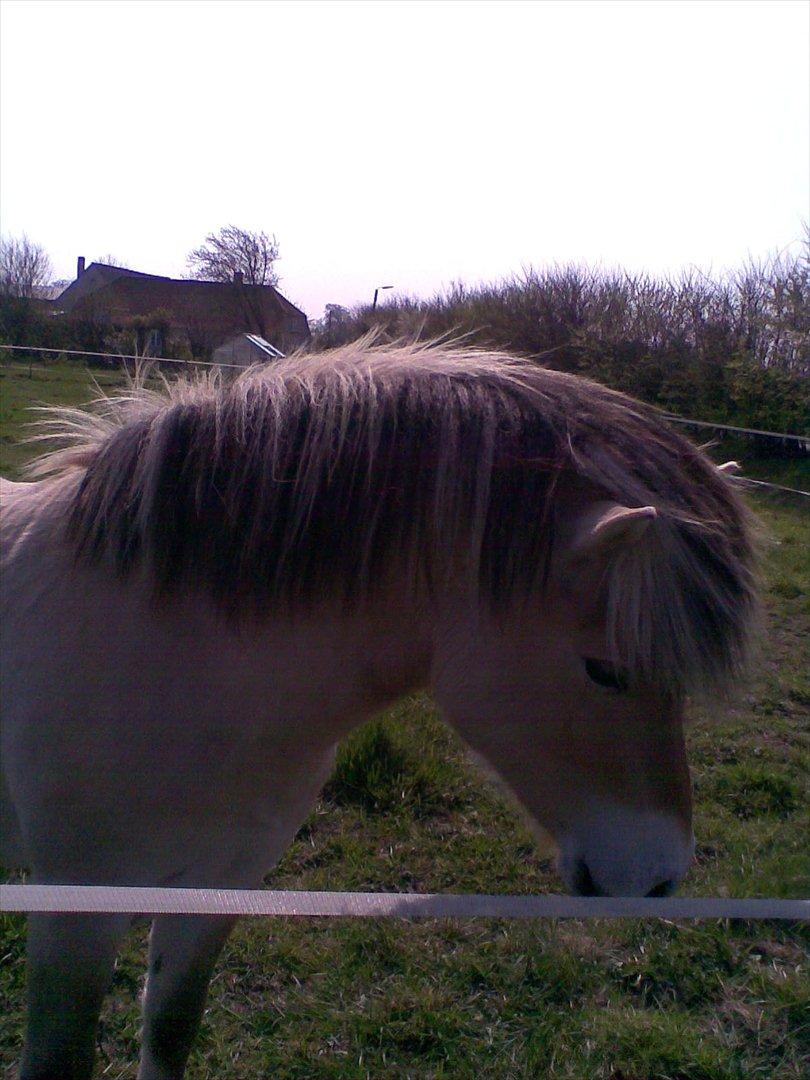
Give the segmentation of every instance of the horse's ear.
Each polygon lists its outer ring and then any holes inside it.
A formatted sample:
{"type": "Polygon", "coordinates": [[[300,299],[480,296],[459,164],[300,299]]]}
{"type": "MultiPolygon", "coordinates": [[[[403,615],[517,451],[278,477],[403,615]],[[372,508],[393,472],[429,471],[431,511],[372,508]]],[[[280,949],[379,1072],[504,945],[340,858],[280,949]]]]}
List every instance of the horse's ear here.
{"type": "Polygon", "coordinates": [[[598,555],[603,555],[620,547],[637,543],[657,516],[657,509],[652,506],[631,508],[612,502],[596,502],[584,512],[576,525],[570,548],[570,558],[576,561],[598,555]]]}

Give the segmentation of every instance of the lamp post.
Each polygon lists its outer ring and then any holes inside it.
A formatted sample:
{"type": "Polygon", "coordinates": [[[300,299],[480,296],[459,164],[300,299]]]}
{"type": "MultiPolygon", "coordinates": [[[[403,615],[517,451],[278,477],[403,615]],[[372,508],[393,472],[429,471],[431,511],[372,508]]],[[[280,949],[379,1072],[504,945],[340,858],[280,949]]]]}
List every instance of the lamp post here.
{"type": "Polygon", "coordinates": [[[391,289],[395,286],[391,285],[383,285],[375,288],[373,302],[372,306],[372,310],[376,309],[378,297],[378,293],[383,290],[391,289]]]}

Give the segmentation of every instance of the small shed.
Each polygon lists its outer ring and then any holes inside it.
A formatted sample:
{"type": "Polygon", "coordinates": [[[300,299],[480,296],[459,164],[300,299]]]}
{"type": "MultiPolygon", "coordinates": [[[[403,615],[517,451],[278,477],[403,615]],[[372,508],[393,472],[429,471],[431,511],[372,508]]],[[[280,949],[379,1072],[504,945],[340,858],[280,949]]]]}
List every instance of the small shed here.
{"type": "Polygon", "coordinates": [[[241,333],[230,338],[213,351],[212,361],[216,364],[247,367],[253,364],[266,362],[283,358],[285,354],[259,335],[247,333],[241,333]]]}

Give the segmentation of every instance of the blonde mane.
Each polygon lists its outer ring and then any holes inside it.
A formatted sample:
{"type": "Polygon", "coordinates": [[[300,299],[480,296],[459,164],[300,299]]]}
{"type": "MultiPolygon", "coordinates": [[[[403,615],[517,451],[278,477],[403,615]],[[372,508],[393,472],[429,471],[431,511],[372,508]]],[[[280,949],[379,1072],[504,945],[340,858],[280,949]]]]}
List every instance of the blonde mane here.
{"type": "Polygon", "coordinates": [[[227,612],[242,615],[331,601],[362,605],[395,575],[409,588],[436,591],[459,561],[472,568],[482,603],[504,611],[541,593],[559,529],[557,491],[566,478],[577,478],[602,497],[630,506],[654,505],[659,512],[647,544],[618,556],[606,581],[606,617],[614,654],[639,678],[674,689],[716,688],[736,677],[744,661],[756,609],[755,558],[750,517],[728,478],[649,407],[587,380],[498,354],[449,344],[378,346],[364,340],[323,354],[300,354],[227,380],[217,375],[177,380],[156,393],[142,387],[95,404],[89,411],[63,410],[51,421],[48,437],[63,440],[63,448],[39,460],[38,476],[76,477],[65,533],[80,559],[109,562],[122,577],[145,565],[161,596],[189,586],[204,588],[227,612]]]}

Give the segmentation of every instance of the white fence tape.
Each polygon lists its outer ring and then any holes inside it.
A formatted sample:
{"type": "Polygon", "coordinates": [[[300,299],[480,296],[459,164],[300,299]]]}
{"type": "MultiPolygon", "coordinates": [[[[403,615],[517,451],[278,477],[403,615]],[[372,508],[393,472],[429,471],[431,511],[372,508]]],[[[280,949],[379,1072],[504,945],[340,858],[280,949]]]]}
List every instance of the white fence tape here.
{"type": "Polygon", "coordinates": [[[54,913],[122,913],[143,915],[182,914],[256,916],[460,918],[475,917],[516,918],[605,918],[628,917],[675,919],[709,919],[716,918],[810,920],[810,899],[745,898],[741,899],[676,897],[660,898],[578,897],[559,895],[516,895],[432,894],[200,889],[61,885],[0,885],[0,911],[54,913]]]}

